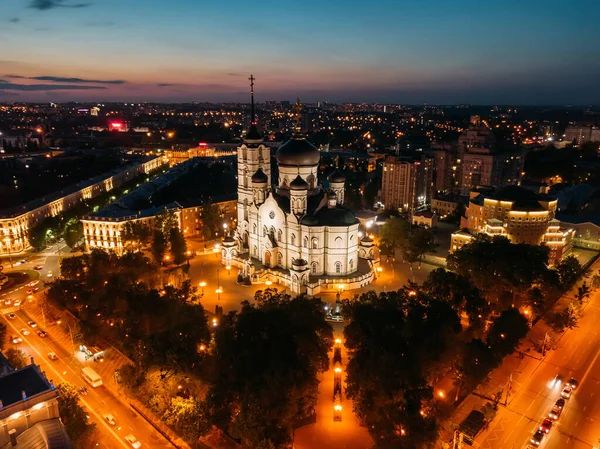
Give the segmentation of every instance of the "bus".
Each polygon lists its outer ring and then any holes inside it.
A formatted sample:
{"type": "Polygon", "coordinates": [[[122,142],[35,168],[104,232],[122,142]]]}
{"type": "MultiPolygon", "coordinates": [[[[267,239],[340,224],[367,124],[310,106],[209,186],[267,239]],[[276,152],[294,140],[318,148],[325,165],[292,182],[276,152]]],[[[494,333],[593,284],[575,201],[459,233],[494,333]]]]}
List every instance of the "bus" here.
{"type": "Polygon", "coordinates": [[[81,372],[82,376],[86,382],[87,382],[93,387],[97,387],[102,385],[102,380],[101,376],[97,373],[90,367],[86,367],[81,370],[81,372]]]}

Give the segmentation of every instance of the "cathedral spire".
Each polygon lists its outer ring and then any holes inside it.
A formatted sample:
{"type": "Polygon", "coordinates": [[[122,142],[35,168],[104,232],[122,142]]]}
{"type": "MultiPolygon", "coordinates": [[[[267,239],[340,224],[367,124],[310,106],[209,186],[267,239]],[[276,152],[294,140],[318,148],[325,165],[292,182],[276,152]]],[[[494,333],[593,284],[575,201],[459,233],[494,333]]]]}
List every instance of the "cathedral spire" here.
{"type": "Polygon", "coordinates": [[[252,73],[249,79],[250,80],[251,94],[251,125],[256,125],[255,115],[254,100],[254,82],[255,78],[254,77],[252,73]]]}

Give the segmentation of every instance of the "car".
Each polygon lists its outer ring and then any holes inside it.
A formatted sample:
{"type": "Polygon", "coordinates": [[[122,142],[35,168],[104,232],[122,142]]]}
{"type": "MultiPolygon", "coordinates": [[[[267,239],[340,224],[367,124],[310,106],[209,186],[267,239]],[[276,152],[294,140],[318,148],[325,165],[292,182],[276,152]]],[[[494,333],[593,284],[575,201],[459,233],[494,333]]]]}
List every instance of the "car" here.
{"type": "Polygon", "coordinates": [[[49,352],[47,355],[50,360],[54,361],[58,359],[58,356],[53,352],[49,352]]]}
{"type": "Polygon", "coordinates": [[[12,300],[11,298],[7,298],[4,302],[6,303],[4,304],[10,306],[12,304],[12,300]]]}
{"type": "Polygon", "coordinates": [[[112,426],[114,426],[116,425],[116,421],[113,415],[111,414],[106,414],[104,415],[103,416],[104,420],[112,426]]]}
{"type": "Polygon", "coordinates": [[[552,419],[546,418],[542,423],[539,428],[539,431],[541,431],[547,434],[551,428],[553,423],[552,419]]]}
{"type": "Polygon", "coordinates": [[[562,412],[562,407],[555,405],[550,412],[548,416],[551,419],[555,421],[556,420],[559,418],[562,412]]]}
{"type": "Polygon", "coordinates": [[[541,443],[543,439],[545,434],[542,431],[538,430],[532,437],[530,441],[536,446],[539,446],[541,443]]]}
{"type": "Polygon", "coordinates": [[[327,321],[338,322],[343,322],[344,320],[342,315],[340,314],[328,314],[326,315],[326,319],[327,321]]]}
{"type": "Polygon", "coordinates": [[[30,331],[29,330],[25,328],[21,328],[20,330],[21,334],[22,334],[26,336],[30,335],[30,331]]]}
{"type": "Polygon", "coordinates": [[[34,265],[34,270],[39,271],[40,271],[44,268],[40,265],[36,265],[35,267],[34,265]]]}
{"type": "Polygon", "coordinates": [[[32,287],[33,287],[39,284],[40,281],[38,280],[34,280],[27,284],[27,286],[32,287]]]}
{"type": "Polygon", "coordinates": [[[562,384],[562,376],[558,374],[550,381],[549,386],[551,388],[559,388],[562,384]]]}
{"type": "Polygon", "coordinates": [[[47,337],[47,333],[46,332],[42,330],[38,330],[37,333],[40,338],[45,338],[47,337]]]}
{"type": "Polygon", "coordinates": [[[16,337],[11,336],[10,339],[13,344],[17,344],[22,342],[23,340],[20,336],[16,336],[16,337]]]}
{"type": "Polygon", "coordinates": [[[47,276],[49,278],[53,277],[53,273],[50,269],[50,271],[48,271],[47,276]]]}
{"type": "Polygon", "coordinates": [[[20,260],[21,265],[22,264],[24,264],[28,261],[25,259],[24,259],[20,260]]]}
{"type": "Polygon", "coordinates": [[[561,409],[563,408],[565,404],[565,400],[562,398],[561,398],[556,401],[555,405],[561,408],[561,409]]]}
{"type": "Polygon", "coordinates": [[[12,320],[16,319],[16,315],[13,313],[9,313],[8,315],[7,313],[7,318],[11,320],[12,320]]]}
{"type": "Polygon", "coordinates": [[[35,321],[31,320],[28,323],[28,324],[31,328],[35,328],[37,327],[37,323],[35,321]]]}
{"type": "Polygon", "coordinates": [[[566,386],[571,388],[573,390],[577,388],[579,381],[576,379],[575,378],[571,378],[566,384],[566,386]]]}
{"type": "Polygon", "coordinates": [[[15,300],[13,303],[13,306],[18,307],[21,305],[21,300],[17,300],[19,299],[15,300]]]}
{"type": "Polygon", "coordinates": [[[125,441],[127,441],[133,448],[138,449],[141,447],[141,443],[138,441],[136,437],[135,437],[131,434],[128,435],[124,437],[125,441]]]}
{"type": "Polygon", "coordinates": [[[34,293],[33,289],[28,289],[26,292],[27,295],[32,295],[34,293]]]}
{"type": "Polygon", "coordinates": [[[565,387],[562,391],[561,393],[561,397],[565,399],[569,399],[571,396],[572,390],[570,387],[565,387]]]}

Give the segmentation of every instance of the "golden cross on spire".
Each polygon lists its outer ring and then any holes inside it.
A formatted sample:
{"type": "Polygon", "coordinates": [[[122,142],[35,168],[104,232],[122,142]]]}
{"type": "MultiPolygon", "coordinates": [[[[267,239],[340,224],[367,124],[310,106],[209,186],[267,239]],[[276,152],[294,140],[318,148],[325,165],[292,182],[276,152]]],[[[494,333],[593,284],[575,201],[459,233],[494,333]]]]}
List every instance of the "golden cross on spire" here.
{"type": "Polygon", "coordinates": [[[254,84],[255,77],[254,79],[253,75],[252,73],[250,77],[249,77],[251,89],[251,94],[255,93],[254,92],[253,90],[254,84]]]}
{"type": "Polygon", "coordinates": [[[295,129],[296,133],[300,134],[301,133],[302,125],[302,116],[301,114],[302,110],[302,106],[298,97],[295,105],[296,115],[295,119],[296,123],[295,129]]]}
{"type": "Polygon", "coordinates": [[[254,101],[254,81],[255,79],[252,73],[250,77],[249,76],[251,91],[251,123],[252,125],[256,124],[255,116],[254,101]]]}

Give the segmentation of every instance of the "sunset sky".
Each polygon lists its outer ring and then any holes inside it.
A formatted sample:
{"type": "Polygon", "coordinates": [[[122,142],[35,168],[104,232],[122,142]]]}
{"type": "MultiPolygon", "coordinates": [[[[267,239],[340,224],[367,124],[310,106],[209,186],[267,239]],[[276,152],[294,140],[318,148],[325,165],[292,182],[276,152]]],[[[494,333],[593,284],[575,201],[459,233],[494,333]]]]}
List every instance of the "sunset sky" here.
{"type": "Polygon", "coordinates": [[[0,0],[0,101],[247,101],[249,73],[255,74],[257,100],[289,100],[345,102],[515,104],[600,104],[600,0],[507,0],[500,2],[465,0],[303,0],[229,0],[0,0]]]}

